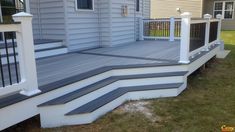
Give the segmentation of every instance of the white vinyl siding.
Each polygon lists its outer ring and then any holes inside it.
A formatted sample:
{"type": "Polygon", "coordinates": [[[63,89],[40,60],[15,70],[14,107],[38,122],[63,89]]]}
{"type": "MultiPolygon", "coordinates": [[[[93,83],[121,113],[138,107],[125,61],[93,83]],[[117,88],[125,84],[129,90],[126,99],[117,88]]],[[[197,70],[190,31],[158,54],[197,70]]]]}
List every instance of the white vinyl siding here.
{"type": "Polygon", "coordinates": [[[75,0],[66,0],[67,2],[67,19],[68,43],[68,47],[70,51],[82,50],[97,47],[99,47],[100,38],[99,33],[99,28],[98,9],[98,1],[96,0],[94,2],[94,11],[91,12],[87,11],[77,11],[76,9],[75,0]]]}
{"type": "Polygon", "coordinates": [[[41,33],[40,27],[40,23],[39,8],[39,1],[35,0],[30,0],[29,4],[30,6],[30,13],[33,14],[33,22],[32,20],[33,28],[33,33],[34,39],[40,39],[41,33]]]}
{"type": "Polygon", "coordinates": [[[54,39],[65,40],[65,20],[64,5],[63,0],[39,0],[41,1],[35,0],[31,0],[30,3],[30,13],[33,14],[33,27],[34,39],[54,39]]]}
{"type": "Polygon", "coordinates": [[[112,33],[112,46],[113,46],[130,42],[133,42],[135,39],[135,35],[134,37],[135,31],[135,24],[134,26],[135,17],[134,19],[135,7],[134,0],[127,0],[124,2],[122,1],[112,0],[112,12],[111,10],[112,16],[112,29],[111,27],[112,33]],[[128,7],[128,14],[127,16],[123,16],[122,13],[122,9],[123,5],[127,5],[128,7]]]}
{"type": "Polygon", "coordinates": [[[42,36],[38,38],[45,39],[61,39],[66,40],[66,45],[70,51],[76,51],[93,48],[100,47],[110,46],[114,46],[126,43],[133,42],[138,39],[139,29],[139,18],[146,17],[144,18],[149,18],[150,14],[150,0],[140,0],[140,11],[136,12],[136,7],[135,0],[127,0],[123,1],[111,0],[94,0],[94,11],[89,11],[77,10],[76,0],[40,0],[40,4],[37,0],[31,0],[35,3],[38,3],[38,9],[35,8],[35,13],[32,15],[35,15],[34,22],[34,32],[35,36],[42,36]],[[128,5],[128,15],[123,17],[122,13],[122,9],[123,5],[128,5]],[[37,16],[37,13],[41,15],[37,16]]]}

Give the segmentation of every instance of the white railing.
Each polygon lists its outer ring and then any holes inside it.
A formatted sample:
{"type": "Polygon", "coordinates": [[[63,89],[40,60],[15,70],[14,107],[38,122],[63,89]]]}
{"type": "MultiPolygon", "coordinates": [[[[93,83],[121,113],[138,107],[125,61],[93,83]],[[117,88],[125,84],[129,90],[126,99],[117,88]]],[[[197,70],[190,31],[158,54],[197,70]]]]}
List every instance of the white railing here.
{"type": "MultiPolygon", "coordinates": [[[[7,85],[0,87],[0,97],[3,96],[17,92],[19,92],[24,95],[29,96],[42,92],[38,89],[38,87],[35,58],[34,47],[32,28],[32,15],[27,13],[22,12],[12,16],[14,21],[17,23],[13,24],[0,24],[0,32],[15,32],[16,36],[17,49],[18,53],[17,58],[18,60],[16,64],[15,60],[16,68],[19,67],[19,74],[20,78],[19,82],[15,83],[11,83],[7,85]]],[[[10,70],[11,66],[9,61],[9,57],[7,54],[7,63],[6,67],[10,70]]],[[[5,76],[0,76],[3,82],[5,76]]],[[[4,65],[1,65],[1,69],[3,69],[4,69],[4,65]]],[[[6,48],[6,52],[8,52],[9,48],[6,48]]],[[[4,75],[3,72],[6,72],[3,70],[1,71],[3,75],[4,75]]],[[[7,77],[8,77],[12,76],[11,75],[10,73],[7,77]]],[[[5,42],[6,47],[7,46],[7,42],[5,42]]],[[[14,38],[11,39],[14,41],[14,38]]]]}
{"type": "Polygon", "coordinates": [[[179,62],[182,63],[190,63],[190,58],[192,58],[196,55],[201,53],[203,51],[209,51],[210,47],[216,44],[219,44],[220,39],[221,25],[221,15],[217,15],[217,19],[212,19],[212,16],[208,14],[204,15],[204,19],[198,20],[200,19],[195,20],[191,18],[192,14],[188,12],[184,12],[186,13],[181,14],[182,21],[181,26],[181,34],[180,53],[180,58],[179,62]]]}
{"type": "Polygon", "coordinates": [[[140,23],[139,25],[140,33],[139,40],[154,39],[154,40],[159,39],[170,39],[168,40],[173,41],[176,39],[180,39],[181,19],[176,19],[172,17],[173,18],[152,19],[145,19],[141,18],[139,19],[140,23]]]}

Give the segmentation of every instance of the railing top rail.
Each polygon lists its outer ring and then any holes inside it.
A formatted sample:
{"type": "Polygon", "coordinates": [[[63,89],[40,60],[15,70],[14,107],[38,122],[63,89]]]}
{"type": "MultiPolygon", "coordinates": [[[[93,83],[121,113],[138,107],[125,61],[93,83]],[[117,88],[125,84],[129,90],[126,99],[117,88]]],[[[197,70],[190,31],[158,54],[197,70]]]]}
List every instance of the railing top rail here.
{"type": "Polygon", "coordinates": [[[19,31],[19,24],[21,23],[17,23],[15,24],[0,24],[0,32],[10,32],[19,31]]]}
{"type": "Polygon", "coordinates": [[[1,25],[14,24],[21,24],[21,22],[9,22],[11,23],[7,22],[0,22],[0,26],[1,25]]]}
{"type": "MultiPolygon", "coordinates": [[[[143,19],[144,22],[170,22],[171,21],[169,17],[168,19],[143,19]]],[[[181,19],[174,19],[174,21],[181,21],[181,19]]]]}
{"type": "Polygon", "coordinates": [[[210,22],[219,22],[221,20],[217,19],[210,19],[210,22]]]}
{"type": "Polygon", "coordinates": [[[209,21],[205,19],[198,20],[200,19],[196,20],[191,20],[191,24],[195,24],[206,23],[209,21]]]}
{"type": "MultiPolygon", "coordinates": [[[[191,24],[203,23],[207,23],[208,21],[208,19],[192,19],[191,22],[191,24]]],[[[221,20],[217,19],[210,19],[210,22],[219,22],[221,20]]]]}

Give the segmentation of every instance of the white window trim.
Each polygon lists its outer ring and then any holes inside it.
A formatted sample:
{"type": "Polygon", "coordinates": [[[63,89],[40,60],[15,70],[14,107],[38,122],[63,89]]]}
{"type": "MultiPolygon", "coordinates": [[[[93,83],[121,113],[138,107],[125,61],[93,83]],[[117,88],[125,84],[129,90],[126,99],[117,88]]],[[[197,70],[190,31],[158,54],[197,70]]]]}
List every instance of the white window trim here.
{"type": "Polygon", "coordinates": [[[235,13],[234,12],[235,5],[235,1],[231,0],[232,1],[216,1],[214,2],[213,13],[213,17],[215,15],[215,11],[222,11],[222,15],[221,13],[223,19],[226,20],[233,20],[234,18],[235,13]],[[227,10],[225,10],[225,6],[226,4],[225,3],[228,2],[233,2],[233,11],[232,9],[233,13],[232,18],[224,18],[225,12],[225,11],[229,11],[227,10]],[[215,10],[215,4],[217,3],[222,3],[222,7],[223,5],[222,10],[215,10]]]}
{"type": "Polygon", "coordinates": [[[94,7],[95,5],[94,4],[94,0],[92,0],[92,9],[79,9],[78,6],[77,0],[75,0],[75,10],[78,11],[82,11],[93,12],[94,11],[94,7]]]}

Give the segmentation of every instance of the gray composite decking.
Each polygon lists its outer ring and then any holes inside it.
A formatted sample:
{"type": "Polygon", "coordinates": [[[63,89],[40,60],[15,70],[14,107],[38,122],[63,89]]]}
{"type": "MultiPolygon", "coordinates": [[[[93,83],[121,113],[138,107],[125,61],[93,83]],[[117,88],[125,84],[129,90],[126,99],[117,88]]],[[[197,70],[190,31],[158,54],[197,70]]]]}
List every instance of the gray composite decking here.
{"type": "MultiPolygon", "coordinates": [[[[179,41],[172,42],[166,41],[140,41],[116,47],[100,48],[77,52],[40,59],[36,60],[38,82],[39,88],[42,92],[39,94],[42,94],[78,81],[112,69],[126,68],[141,67],[145,67],[173,65],[179,65],[178,61],[179,55],[179,41]]],[[[17,93],[0,99],[0,108],[31,98],[38,95],[36,95],[29,97],[17,93]]],[[[4,70],[6,78],[8,77],[7,70],[4,70]]],[[[11,67],[14,68],[14,66],[11,67]]]]}
{"type": "MultiPolygon", "coordinates": [[[[178,63],[179,55],[180,45],[179,41],[172,42],[166,41],[141,41],[117,47],[101,48],[88,50],[74,53],[70,53],[62,55],[41,59],[36,60],[39,88],[42,92],[40,94],[29,97],[22,95],[18,93],[13,94],[6,97],[0,98],[0,109],[7,106],[39,95],[53,90],[76,82],[90,77],[113,69],[131,68],[150,67],[164,66],[175,65],[182,65],[178,63]]],[[[191,59],[191,63],[192,62],[211,51],[206,51],[195,57],[191,59]]],[[[210,49],[211,50],[218,46],[215,46],[210,49]]],[[[6,69],[4,72],[8,72],[6,69]]],[[[110,82],[115,81],[114,79],[110,82]]]]}
{"type": "Polygon", "coordinates": [[[179,41],[174,42],[164,41],[140,41],[133,43],[117,47],[101,48],[74,53],[71,53],[63,55],[37,60],[37,66],[38,78],[39,86],[43,86],[43,85],[70,77],[104,67],[111,66],[127,65],[144,64],[163,64],[161,63],[168,64],[177,63],[179,56],[179,41]]]}

